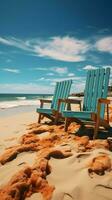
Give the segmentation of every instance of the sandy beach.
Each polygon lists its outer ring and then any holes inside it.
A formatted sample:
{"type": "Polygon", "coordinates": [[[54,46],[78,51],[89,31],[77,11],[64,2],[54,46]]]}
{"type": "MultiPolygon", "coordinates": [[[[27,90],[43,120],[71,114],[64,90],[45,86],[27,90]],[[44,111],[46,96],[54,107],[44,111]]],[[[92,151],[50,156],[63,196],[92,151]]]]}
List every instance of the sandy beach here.
{"type": "Polygon", "coordinates": [[[0,0],[0,200],[112,200],[112,0],[18,0],[0,0]]]}
{"type": "Polygon", "coordinates": [[[9,116],[0,117],[0,188],[0,199],[3,200],[9,199],[10,200],[23,200],[21,199],[30,200],[78,200],[112,200],[112,145],[105,139],[90,140],[87,135],[80,137],[74,134],[79,129],[79,125],[75,124],[76,123],[70,125],[68,133],[64,132],[64,125],[62,124],[57,126],[50,123],[45,119],[41,125],[37,123],[38,114],[34,111],[18,113],[9,116]]]}
{"type": "Polygon", "coordinates": [[[8,147],[17,143],[18,139],[27,131],[26,129],[29,124],[32,123],[36,123],[38,115],[34,111],[24,112],[17,112],[19,113],[12,112],[10,115],[10,111],[6,113],[5,112],[4,117],[0,116],[0,152],[4,150],[4,148],[8,147]]]}

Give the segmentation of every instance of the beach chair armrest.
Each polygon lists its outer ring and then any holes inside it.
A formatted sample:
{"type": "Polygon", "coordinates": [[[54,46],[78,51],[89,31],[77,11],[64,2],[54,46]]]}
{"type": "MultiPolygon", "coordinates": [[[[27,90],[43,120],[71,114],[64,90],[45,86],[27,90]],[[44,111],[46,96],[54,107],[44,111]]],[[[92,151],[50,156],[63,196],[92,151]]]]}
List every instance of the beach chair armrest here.
{"type": "Polygon", "coordinates": [[[43,108],[44,103],[52,103],[52,100],[48,99],[39,99],[40,101],[40,108],[43,108]]]}
{"type": "Polygon", "coordinates": [[[58,99],[58,111],[60,108],[61,103],[66,103],[67,105],[67,110],[71,110],[71,108],[70,104],[79,104],[80,106],[80,111],[81,109],[81,101],[83,100],[77,99],[73,99],[68,98],[64,99],[58,99]]]}
{"type": "Polygon", "coordinates": [[[91,116],[92,120],[96,122],[97,123],[99,123],[101,119],[100,118],[101,108],[101,104],[106,104],[107,110],[106,108],[107,113],[106,111],[107,119],[103,119],[103,121],[108,123],[109,125],[109,105],[111,101],[108,99],[103,98],[99,98],[98,100],[97,107],[97,112],[93,113],[91,113],[91,116]]]}
{"type": "Polygon", "coordinates": [[[110,100],[108,99],[103,98],[99,98],[98,100],[97,109],[97,117],[101,118],[100,117],[101,108],[101,104],[106,104],[107,106],[107,110],[106,108],[107,114],[106,113],[107,117],[107,121],[109,122],[109,108],[110,100]]]}
{"type": "Polygon", "coordinates": [[[109,99],[101,98],[99,100],[98,98],[98,103],[100,104],[104,103],[102,104],[110,104],[110,100],[109,99]]]}
{"type": "Polygon", "coordinates": [[[49,99],[40,99],[39,98],[40,102],[47,103],[51,103],[53,101],[49,99]]]}
{"type": "Polygon", "coordinates": [[[80,104],[82,100],[80,99],[75,99],[71,98],[73,99],[67,98],[69,99],[65,99],[66,103],[75,104],[80,104]]]}
{"type": "Polygon", "coordinates": [[[58,102],[63,103],[61,102],[67,103],[76,104],[80,104],[82,100],[74,99],[70,99],[66,98],[68,99],[59,99],[58,102]]]}

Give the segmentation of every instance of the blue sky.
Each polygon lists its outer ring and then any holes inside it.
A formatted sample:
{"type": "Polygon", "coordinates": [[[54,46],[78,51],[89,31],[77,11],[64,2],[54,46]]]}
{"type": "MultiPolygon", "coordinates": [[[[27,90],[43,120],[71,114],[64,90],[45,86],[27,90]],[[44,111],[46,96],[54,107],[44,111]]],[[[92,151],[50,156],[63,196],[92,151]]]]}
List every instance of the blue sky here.
{"type": "Polygon", "coordinates": [[[0,93],[52,93],[56,81],[67,79],[73,79],[74,83],[72,89],[73,92],[78,92],[83,90],[86,78],[86,73],[88,69],[94,69],[100,67],[112,67],[112,1],[110,0],[32,0],[0,0],[0,93]]]}

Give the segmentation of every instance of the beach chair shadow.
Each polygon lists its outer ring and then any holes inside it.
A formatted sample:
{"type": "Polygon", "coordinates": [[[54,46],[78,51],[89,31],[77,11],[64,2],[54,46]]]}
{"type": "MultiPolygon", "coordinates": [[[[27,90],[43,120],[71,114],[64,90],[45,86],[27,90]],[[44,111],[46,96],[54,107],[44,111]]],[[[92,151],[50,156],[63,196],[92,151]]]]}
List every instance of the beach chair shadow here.
{"type": "MultiPolygon", "coordinates": [[[[88,139],[93,139],[94,131],[93,127],[89,127],[81,126],[77,132],[75,132],[75,135],[80,137],[84,136],[88,136],[90,138],[88,139]]],[[[101,128],[98,132],[97,139],[107,139],[108,137],[112,137],[112,128],[111,126],[108,130],[102,129],[101,128]]]]}
{"type": "Polygon", "coordinates": [[[46,117],[53,121],[56,125],[58,121],[59,121],[62,116],[61,114],[63,109],[64,111],[66,104],[64,100],[64,99],[68,99],[68,95],[69,96],[72,83],[72,80],[64,80],[66,81],[57,82],[55,88],[54,94],[53,96],[53,100],[44,99],[40,99],[40,108],[37,108],[36,112],[39,113],[38,122],[39,124],[43,118],[46,117]],[[50,103],[51,104],[50,108],[45,108],[44,105],[45,104],[47,103],[50,103]]]}
{"type": "Polygon", "coordinates": [[[84,125],[88,123],[91,124],[91,123],[94,124],[94,132],[93,137],[94,139],[98,137],[98,131],[100,126],[106,127],[107,131],[110,127],[109,122],[109,108],[108,106],[110,102],[111,101],[107,99],[108,88],[110,72],[110,68],[105,68],[107,69],[101,68],[100,69],[94,70],[89,70],[87,74],[86,84],[84,94],[83,108],[82,111],[77,111],[79,112],[68,110],[63,111],[63,114],[62,114],[65,119],[65,131],[67,131],[69,126],[71,122],[76,122],[80,124],[84,127],[84,125]],[[105,110],[105,104],[106,106],[106,119],[104,118],[105,110]]]}

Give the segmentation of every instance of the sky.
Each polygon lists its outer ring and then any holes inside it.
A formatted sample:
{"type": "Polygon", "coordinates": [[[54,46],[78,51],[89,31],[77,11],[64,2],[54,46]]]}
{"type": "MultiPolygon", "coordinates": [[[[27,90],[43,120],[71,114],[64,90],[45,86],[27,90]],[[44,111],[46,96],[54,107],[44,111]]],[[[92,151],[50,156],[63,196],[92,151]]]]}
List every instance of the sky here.
{"type": "Polygon", "coordinates": [[[112,0],[39,0],[0,0],[0,93],[53,93],[55,82],[67,79],[72,79],[73,81],[72,92],[78,92],[83,91],[85,84],[87,70],[102,67],[112,67],[112,0]]]}

